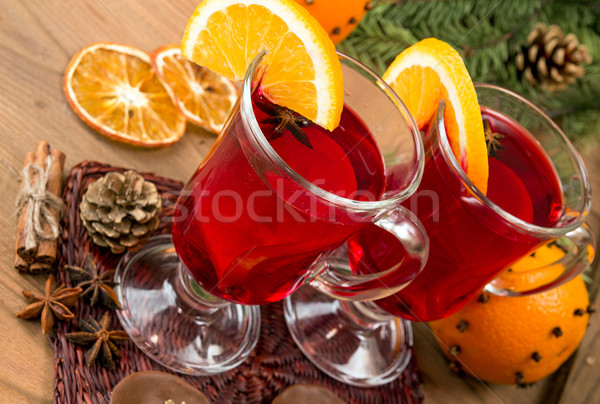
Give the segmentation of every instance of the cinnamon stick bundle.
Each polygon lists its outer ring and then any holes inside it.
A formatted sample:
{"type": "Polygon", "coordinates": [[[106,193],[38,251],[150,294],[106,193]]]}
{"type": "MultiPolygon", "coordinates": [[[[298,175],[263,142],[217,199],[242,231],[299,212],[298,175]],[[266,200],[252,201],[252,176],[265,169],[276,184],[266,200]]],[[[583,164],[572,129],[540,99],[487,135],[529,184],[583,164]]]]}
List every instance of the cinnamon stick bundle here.
{"type": "Polygon", "coordinates": [[[50,145],[44,141],[40,141],[37,145],[35,152],[26,154],[22,173],[21,186],[17,202],[19,211],[15,253],[15,268],[22,272],[37,273],[48,272],[51,268],[57,257],[60,216],[62,212],[62,176],[65,159],[65,154],[58,150],[51,150],[50,145]]]}

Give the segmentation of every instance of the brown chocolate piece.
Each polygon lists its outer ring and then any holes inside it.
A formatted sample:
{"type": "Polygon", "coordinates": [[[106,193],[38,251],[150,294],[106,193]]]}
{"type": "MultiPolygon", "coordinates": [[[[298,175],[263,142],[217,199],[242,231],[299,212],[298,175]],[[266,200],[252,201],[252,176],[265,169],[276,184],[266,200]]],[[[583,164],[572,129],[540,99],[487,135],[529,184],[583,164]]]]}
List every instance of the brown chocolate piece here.
{"type": "Polygon", "coordinates": [[[209,399],[196,388],[180,377],[168,373],[155,371],[145,371],[132,374],[126,377],[117,384],[113,390],[109,404],[138,404],[153,403],[162,404],[169,399],[178,404],[184,402],[187,404],[210,404],[209,399]]]}
{"type": "Polygon", "coordinates": [[[311,384],[296,384],[287,388],[273,400],[272,404],[289,404],[300,403],[323,404],[345,404],[345,402],[328,389],[322,386],[311,384]]]}

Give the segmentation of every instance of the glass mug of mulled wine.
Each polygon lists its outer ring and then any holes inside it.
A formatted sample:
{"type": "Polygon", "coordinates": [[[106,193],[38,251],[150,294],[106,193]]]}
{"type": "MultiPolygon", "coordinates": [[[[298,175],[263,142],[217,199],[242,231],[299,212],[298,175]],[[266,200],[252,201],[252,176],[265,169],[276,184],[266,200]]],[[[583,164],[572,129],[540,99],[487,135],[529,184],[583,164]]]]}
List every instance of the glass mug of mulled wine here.
{"type": "MultiPolygon", "coordinates": [[[[391,335],[404,332],[411,339],[410,331],[398,326],[399,317],[415,321],[428,321],[443,318],[455,312],[484,288],[493,294],[517,296],[541,292],[567,281],[583,271],[592,262],[595,243],[592,233],[583,223],[591,204],[590,186],[587,173],[581,158],[564,134],[544,113],[528,101],[512,92],[492,85],[475,84],[487,132],[490,174],[486,196],[473,185],[454,156],[445,133],[443,103],[424,134],[425,158],[424,175],[418,190],[402,203],[418,217],[427,231],[430,243],[429,257],[424,269],[405,288],[383,299],[363,302],[343,302],[329,297],[307,285],[286,299],[284,311],[289,330],[298,346],[315,365],[334,378],[352,385],[369,386],[387,383],[396,376],[397,363],[407,358],[394,354],[391,335]],[[544,281],[531,290],[512,289],[506,277],[495,278],[523,256],[550,240],[565,252],[563,257],[541,276],[533,275],[544,281]],[[344,352],[336,352],[336,346],[344,346],[344,352]]],[[[330,266],[358,274],[380,273],[410,258],[390,234],[375,226],[367,225],[351,236],[347,243],[328,257],[330,266]]]]}
{"type": "MultiPolygon", "coordinates": [[[[377,303],[384,309],[399,316],[417,321],[430,321],[445,317],[455,312],[483,288],[493,294],[515,296],[537,293],[567,282],[590,265],[596,242],[588,227],[583,225],[591,205],[591,192],[587,171],[579,154],[558,126],[531,102],[508,90],[488,84],[475,84],[486,130],[490,170],[487,195],[483,194],[467,177],[452,153],[445,132],[442,106],[431,123],[424,140],[426,155],[424,176],[418,190],[404,204],[422,221],[430,240],[430,254],[426,267],[408,287],[377,303]],[[544,284],[530,290],[514,290],[496,277],[513,263],[539,246],[553,240],[566,252],[560,263],[563,269],[544,284]]],[[[384,233],[380,238],[377,229],[369,227],[349,240],[349,258],[353,267],[368,265],[371,269],[376,268],[383,246],[376,246],[372,240],[384,238],[394,244],[384,233]]]]}
{"type": "Polygon", "coordinates": [[[427,237],[417,218],[399,204],[414,192],[422,176],[423,164],[423,146],[419,132],[409,112],[385,82],[357,61],[339,53],[344,78],[345,104],[339,127],[330,133],[291,111],[271,103],[261,94],[260,79],[262,75],[261,54],[249,65],[238,101],[214,145],[182,191],[173,213],[172,238],[151,239],[148,247],[123,259],[117,275],[119,297],[124,309],[118,315],[134,342],[151,357],[169,368],[190,374],[213,374],[234,368],[247,357],[256,344],[260,326],[258,305],[281,300],[308,282],[334,296],[349,300],[381,298],[397,291],[413,279],[425,264],[428,251],[427,237]],[[326,257],[367,224],[382,228],[402,245],[410,259],[380,274],[355,274],[327,264],[326,257]]]}

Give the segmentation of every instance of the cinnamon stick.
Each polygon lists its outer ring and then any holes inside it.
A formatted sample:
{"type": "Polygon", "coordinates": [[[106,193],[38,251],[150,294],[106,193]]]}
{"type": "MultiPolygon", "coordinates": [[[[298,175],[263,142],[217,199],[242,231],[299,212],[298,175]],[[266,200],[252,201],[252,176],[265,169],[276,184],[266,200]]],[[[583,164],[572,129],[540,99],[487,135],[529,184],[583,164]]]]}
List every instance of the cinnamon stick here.
{"type": "MultiPolygon", "coordinates": [[[[26,237],[27,239],[26,228],[26,219],[28,207],[26,205],[20,213],[17,222],[16,251],[17,256],[21,258],[25,263],[32,263],[34,259],[35,253],[31,251],[25,251],[26,237]]],[[[35,159],[35,154],[32,152],[28,152],[25,156],[24,163],[24,168],[34,163],[35,159]]],[[[20,190],[22,191],[25,186],[25,182],[22,180],[20,190]]],[[[15,258],[15,267],[18,260],[15,258]]]]}
{"type": "Polygon", "coordinates": [[[20,271],[32,273],[49,272],[52,268],[52,264],[56,261],[58,248],[58,238],[52,239],[43,239],[40,234],[52,235],[52,225],[48,218],[53,219],[55,225],[59,224],[60,212],[57,206],[58,200],[53,200],[48,195],[60,198],[62,191],[62,177],[65,159],[65,154],[58,150],[51,150],[49,144],[43,140],[37,143],[35,153],[27,153],[24,160],[24,169],[29,169],[24,174],[21,185],[22,200],[19,201],[21,210],[17,222],[17,230],[14,267],[20,271]],[[28,211],[33,208],[35,203],[42,203],[43,207],[38,214],[37,208],[35,214],[43,215],[44,220],[37,222],[35,230],[28,222],[28,211]],[[28,245],[26,240],[35,234],[33,245],[28,245]],[[45,184],[41,183],[40,170],[47,178],[45,184]],[[32,195],[36,199],[29,199],[32,195]],[[32,164],[38,167],[31,168],[32,164]],[[41,223],[42,229],[38,229],[41,223]],[[39,189],[44,186],[43,190],[39,189]]]}
{"type": "MultiPolygon", "coordinates": [[[[50,154],[52,158],[47,181],[46,191],[58,197],[61,197],[62,191],[62,178],[65,159],[64,153],[59,150],[53,149],[50,154]]],[[[35,258],[36,262],[47,264],[52,264],[56,261],[58,246],[58,239],[52,240],[41,240],[38,244],[37,252],[35,258]]],[[[58,210],[54,208],[50,208],[51,215],[58,224],[60,220],[60,214],[58,210]]],[[[44,233],[50,233],[50,225],[46,222],[44,222],[44,233]]]]}
{"type": "Polygon", "coordinates": [[[15,253],[15,258],[14,267],[20,272],[28,272],[29,270],[30,265],[22,259],[19,255],[15,253]]]}
{"type": "MultiPolygon", "coordinates": [[[[31,264],[34,261],[37,250],[37,243],[32,246],[27,246],[26,242],[29,232],[33,232],[36,230],[27,228],[25,218],[28,214],[25,208],[19,217],[23,219],[23,228],[18,227],[19,236],[17,238],[19,243],[17,246],[17,252],[22,259],[31,264]]],[[[34,154],[34,159],[33,164],[37,165],[44,170],[46,169],[47,159],[50,154],[50,147],[48,143],[44,141],[40,141],[37,145],[34,154]]],[[[34,170],[32,170],[30,176],[30,181],[31,185],[35,185],[39,179],[39,174],[34,170]]]]}
{"type": "Polygon", "coordinates": [[[36,261],[37,262],[35,262],[29,266],[28,272],[31,274],[38,274],[47,273],[51,272],[52,268],[51,264],[44,263],[36,261]]]}

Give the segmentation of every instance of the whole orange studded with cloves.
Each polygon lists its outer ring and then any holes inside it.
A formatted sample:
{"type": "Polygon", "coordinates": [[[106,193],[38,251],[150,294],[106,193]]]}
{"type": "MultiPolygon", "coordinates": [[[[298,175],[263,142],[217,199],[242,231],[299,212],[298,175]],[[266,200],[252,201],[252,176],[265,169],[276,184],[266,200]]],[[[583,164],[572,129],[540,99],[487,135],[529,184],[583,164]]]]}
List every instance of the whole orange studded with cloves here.
{"type": "MultiPolygon", "coordinates": [[[[584,336],[592,309],[589,305],[589,299],[583,279],[579,276],[556,288],[537,294],[521,297],[499,297],[483,292],[458,312],[447,318],[429,323],[438,343],[451,362],[450,366],[452,370],[469,374],[487,382],[524,385],[537,381],[554,372],[575,350],[584,336]]],[[[545,246],[535,254],[550,253],[550,247],[545,246]]],[[[531,282],[536,277],[524,276],[522,283],[531,282]]]]}
{"type": "Polygon", "coordinates": [[[368,10],[372,7],[370,0],[294,0],[298,3],[304,6],[319,22],[327,32],[334,43],[337,44],[347,37],[356,27],[368,10]]]}

